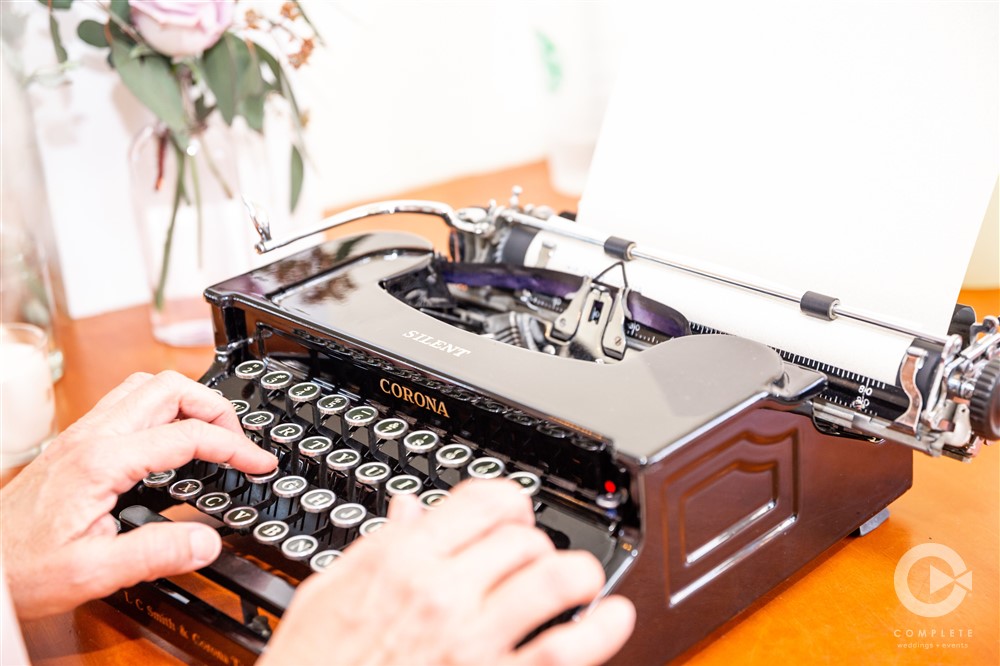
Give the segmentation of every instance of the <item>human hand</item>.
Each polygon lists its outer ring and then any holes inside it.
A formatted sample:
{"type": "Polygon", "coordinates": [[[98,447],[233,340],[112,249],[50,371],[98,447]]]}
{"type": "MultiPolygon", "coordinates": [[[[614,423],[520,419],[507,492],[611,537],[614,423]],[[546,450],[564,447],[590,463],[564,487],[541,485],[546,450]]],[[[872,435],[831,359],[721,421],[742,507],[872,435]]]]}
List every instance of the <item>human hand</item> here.
{"type": "Polygon", "coordinates": [[[635,616],[631,602],[619,596],[604,599],[583,619],[549,628],[518,649],[517,644],[534,629],[567,609],[593,601],[604,582],[604,572],[594,556],[581,551],[556,551],[550,540],[536,528],[529,500],[508,481],[474,481],[459,485],[447,501],[428,513],[410,495],[393,498],[386,526],[352,545],[327,570],[302,582],[260,661],[265,666],[272,663],[321,664],[503,664],[509,666],[540,664],[601,664],[616,654],[632,632],[635,616]]]}
{"type": "Polygon", "coordinates": [[[274,468],[278,460],[246,439],[230,402],[206,387],[171,371],[155,375],[136,373],[102,399],[95,408],[61,434],[43,453],[0,491],[0,510],[3,516],[3,559],[12,599],[19,617],[32,618],[68,610],[87,600],[98,598],[141,581],[188,572],[205,566],[218,556],[221,546],[220,536],[208,526],[192,523],[151,524],[118,536],[111,512],[119,496],[151,472],[177,468],[194,458],[214,462],[224,462],[249,473],[264,473],[274,468]]]}

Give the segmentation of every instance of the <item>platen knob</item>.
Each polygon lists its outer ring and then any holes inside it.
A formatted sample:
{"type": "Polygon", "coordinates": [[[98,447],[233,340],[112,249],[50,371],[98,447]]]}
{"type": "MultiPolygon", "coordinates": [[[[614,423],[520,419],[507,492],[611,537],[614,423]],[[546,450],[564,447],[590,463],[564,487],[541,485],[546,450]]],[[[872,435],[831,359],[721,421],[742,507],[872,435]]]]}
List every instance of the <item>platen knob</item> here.
{"type": "Polygon", "coordinates": [[[970,402],[970,411],[971,425],[974,433],[988,440],[1000,440],[1000,358],[993,358],[983,369],[977,379],[970,402]]]}

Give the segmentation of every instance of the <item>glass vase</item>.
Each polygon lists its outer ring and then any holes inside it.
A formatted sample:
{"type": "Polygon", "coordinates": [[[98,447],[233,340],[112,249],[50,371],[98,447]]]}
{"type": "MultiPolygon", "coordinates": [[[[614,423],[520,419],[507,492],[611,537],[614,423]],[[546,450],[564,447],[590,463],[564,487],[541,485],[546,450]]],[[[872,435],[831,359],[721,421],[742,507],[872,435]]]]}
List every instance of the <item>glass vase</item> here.
{"type": "Polygon", "coordinates": [[[240,196],[238,158],[230,129],[220,122],[192,135],[183,152],[171,141],[168,130],[162,125],[147,127],[136,137],[131,150],[132,193],[151,293],[150,312],[153,336],[167,345],[183,347],[209,345],[213,342],[210,308],[202,295],[207,287],[250,269],[253,261],[253,230],[240,196]]]}

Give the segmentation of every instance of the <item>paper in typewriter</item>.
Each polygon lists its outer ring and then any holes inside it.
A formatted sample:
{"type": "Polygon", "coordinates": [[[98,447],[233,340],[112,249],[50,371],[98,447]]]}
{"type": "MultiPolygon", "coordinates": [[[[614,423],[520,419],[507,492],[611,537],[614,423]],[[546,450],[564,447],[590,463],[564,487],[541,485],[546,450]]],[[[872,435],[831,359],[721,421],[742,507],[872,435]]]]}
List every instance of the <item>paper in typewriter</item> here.
{"type": "MultiPolygon", "coordinates": [[[[998,3],[711,3],[645,3],[633,22],[636,32],[632,52],[626,56],[607,114],[580,209],[580,222],[635,241],[686,263],[799,294],[811,290],[839,298],[846,308],[867,311],[917,330],[944,336],[998,172],[998,3]]],[[[684,312],[691,320],[892,383],[910,338],[840,318],[831,323],[801,315],[797,305],[723,286],[669,269],[649,272],[633,261],[628,271],[632,285],[684,312]]],[[[562,252],[563,263],[582,263],[562,252]]]]}

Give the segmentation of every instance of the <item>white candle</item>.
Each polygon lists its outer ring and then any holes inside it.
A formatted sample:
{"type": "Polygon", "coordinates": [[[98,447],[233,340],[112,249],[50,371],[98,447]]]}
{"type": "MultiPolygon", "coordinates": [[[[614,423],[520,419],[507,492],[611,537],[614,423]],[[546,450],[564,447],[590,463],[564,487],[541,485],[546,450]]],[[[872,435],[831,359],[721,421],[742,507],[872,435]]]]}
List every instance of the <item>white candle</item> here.
{"type": "Polygon", "coordinates": [[[0,465],[4,468],[25,463],[36,454],[40,446],[53,436],[55,408],[51,374],[44,344],[32,344],[13,340],[11,335],[0,336],[0,465]]]}

